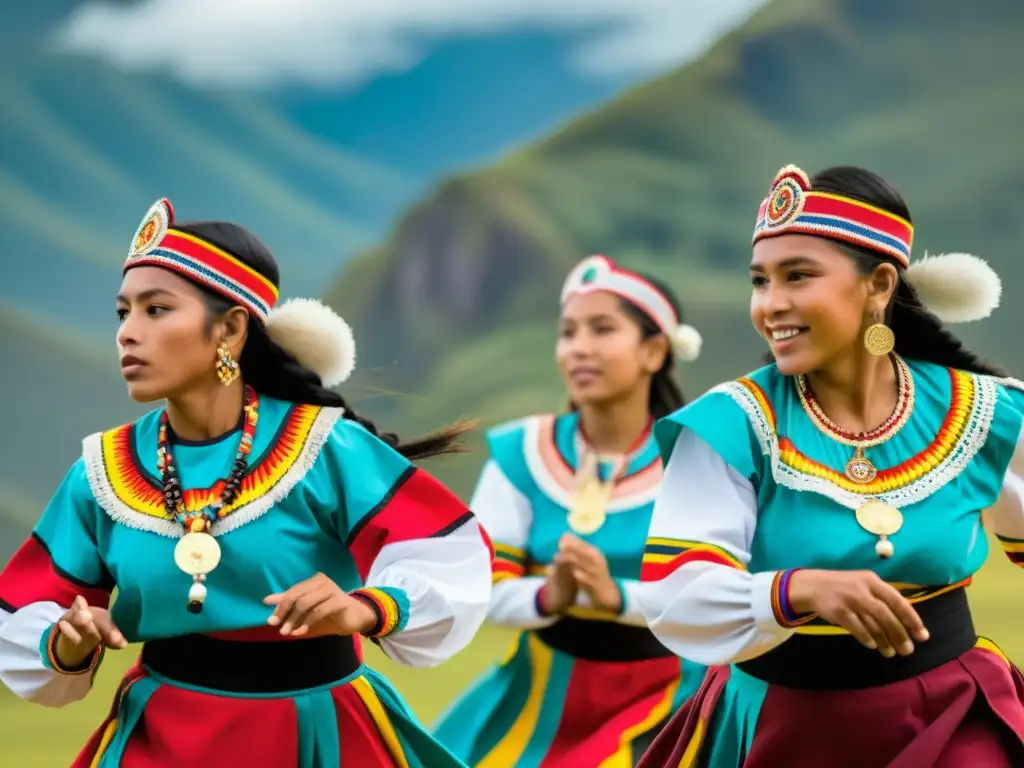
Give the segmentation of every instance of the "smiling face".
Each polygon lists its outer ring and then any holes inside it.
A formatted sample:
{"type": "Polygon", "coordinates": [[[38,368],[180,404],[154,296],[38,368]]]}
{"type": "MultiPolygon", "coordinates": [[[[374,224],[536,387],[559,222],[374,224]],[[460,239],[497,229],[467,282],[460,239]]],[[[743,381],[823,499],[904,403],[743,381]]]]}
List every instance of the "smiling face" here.
{"type": "Polygon", "coordinates": [[[787,375],[804,374],[824,368],[836,360],[863,352],[862,337],[865,326],[883,313],[896,284],[896,269],[884,262],[867,275],[862,274],[856,261],[832,241],[807,235],[787,234],[760,240],[755,245],[750,269],[753,285],[750,310],[753,326],[768,342],[780,372],[787,375]]]}
{"type": "Polygon", "coordinates": [[[124,276],[116,304],[120,325],[116,337],[122,375],[127,384],[130,397],[140,403],[175,397],[191,389],[216,385],[215,364],[220,340],[227,341],[237,360],[244,342],[245,321],[237,315],[242,309],[232,310],[229,317],[210,324],[202,293],[192,283],[165,269],[147,266],[131,269],[124,276]],[[240,321],[242,325],[241,343],[236,326],[240,321]]]}
{"type": "Polygon", "coordinates": [[[608,292],[595,292],[571,296],[562,308],[556,354],[556,360],[571,399],[578,405],[599,405],[627,398],[639,388],[648,389],[651,376],[661,368],[668,350],[667,339],[660,335],[645,339],[637,322],[625,312],[620,298],[608,292]]]}

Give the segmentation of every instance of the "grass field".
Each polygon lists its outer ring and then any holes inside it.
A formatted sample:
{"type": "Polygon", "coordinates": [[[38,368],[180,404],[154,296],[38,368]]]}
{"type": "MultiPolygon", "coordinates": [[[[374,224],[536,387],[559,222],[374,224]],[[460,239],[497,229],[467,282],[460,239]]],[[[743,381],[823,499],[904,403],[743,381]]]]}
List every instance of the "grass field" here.
{"type": "MultiPolygon", "coordinates": [[[[68,765],[106,712],[111,696],[120,676],[135,658],[138,649],[129,649],[120,653],[109,653],[94,690],[87,700],[60,710],[50,710],[18,700],[4,690],[0,696],[0,765],[37,768],[60,768],[68,765]]],[[[457,694],[467,686],[471,679],[506,650],[511,634],[487,627],[470,647],[450,662],[438,668],[413,670],[396,666],[371,647],[367,648],[367,661],[393,681],[422,719],[429,724],[457,694]]],[[[1024,575],[1006,560],[997,545],[993,545],[990,560],[969,591],[979,632],[997,641],[1006,653],[1019,664],[1024,664],[1024,619],[1020,611],[1020,598],[1024,575]]]]}

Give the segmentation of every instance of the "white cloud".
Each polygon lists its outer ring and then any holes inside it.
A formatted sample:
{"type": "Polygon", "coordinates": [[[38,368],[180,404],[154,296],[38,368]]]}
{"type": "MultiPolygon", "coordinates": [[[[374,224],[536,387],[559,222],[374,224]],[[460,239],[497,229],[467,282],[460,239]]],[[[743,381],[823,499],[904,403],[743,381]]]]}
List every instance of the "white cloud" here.
{"type": "Polygon", "coordinates": [[[100,55],[125,68],[169,71],[183,80],[197,84],[254,87],[301,83],[327,85],[353,85],[384,71],[404,70],[418,63],[431,40],[528,28],[580,33],[582,42],[574,54],[577,65],[594,74],[644,76],[690,61],[718,37],[741,22],[767,0],[146,0],[130,5],[96,1],[80,6],[57,33],[58,46],[64,51],[100,55]]]}

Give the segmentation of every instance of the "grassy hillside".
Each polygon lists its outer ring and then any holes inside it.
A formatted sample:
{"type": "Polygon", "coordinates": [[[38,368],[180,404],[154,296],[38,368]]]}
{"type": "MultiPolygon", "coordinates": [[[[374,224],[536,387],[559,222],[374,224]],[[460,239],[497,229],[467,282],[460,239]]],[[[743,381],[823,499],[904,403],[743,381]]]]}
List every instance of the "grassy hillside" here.
{"type": "MultiPolygon", "coordinates": [[[[744,320],[748,291],[744,275],[754,214],[775,170],[795,161],[810,171],[837,163],[863,163],[891,179],[909,200],[917,227],[916,251],[969,250],[990,259],[1011,287],[1024,275],[1017,253],[1024,224],[1016,213],[1024,202],[1024,161],[1017,150],[1016,126],[1024,119],[1024,99],[1015,75],[1024,65],[1016,31],[1024,21],[1024,8],[1008,0],[986,0],[971,7],[949,0],[777,0],[696,63],[643,86],[493,167],[447,181],[399,222],[389,242],[348,265],[329,293],[330,300],[351,317],[361,341],[361,386],[397,389],[414,396],[373,406],[401,424],[422,425],[459,412],[494,418],[559,403],[559,388],[549,366],[559,284],[572,261],[599,251],[636,266],[647,266],[671,281],[708,341],[703,360],[682,373],[693,392],[752,366],[761,349],[744,320]]],[[[1024,305],[1009,301],[990,322],[962,329],[972,345],[1018,369],[1024,368],[1024,349],[1003,342],[1024,320],[1024,305]]]]}

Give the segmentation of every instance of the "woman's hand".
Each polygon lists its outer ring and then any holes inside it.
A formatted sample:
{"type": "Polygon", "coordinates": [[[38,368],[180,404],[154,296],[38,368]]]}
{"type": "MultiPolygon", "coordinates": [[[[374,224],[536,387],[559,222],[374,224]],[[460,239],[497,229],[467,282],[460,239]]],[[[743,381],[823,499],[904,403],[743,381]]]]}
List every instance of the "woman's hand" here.
{"type": "Polygon", "coordinates": [[[539,599],[544,613],[548,615],[555,615],[563,612],[575,602],[579,587],[569,567],[556,562],[548,571],[539,599]]]}
{"type": "Polygon", "coordinates": [[[377,622],[377,616],[365,602],[349,595],[323,573],[319,573],[311,578],[299,583],[282,593],[272,594],[264,599],[263,604],[277,606],[266,622],[271,626],[280,626],[281,635],[304,636],[312,631],[317,636],[330,634],[345,635],[364,634],[372,630],[377,622]]]}
{"type": "Polygon", "coordinates": [[[906,656],[914,651],[914,639],[922,642],[928,640],[929,635],[917,612],[901,593],[871,571],[854,571],[798,570],[790,576],[788,590],[789,606],[798,614],[814,613],[833,624],[845,628],[866,647],[879,650],[884,656],[891,658],[898,654],[906,656]]]}
{"type": "Polygon", "coordinates": [[[569,567],[573,577],[580,587],[588,593],[597,608],[617,614],[622,611],[622,594],[618,585],[610,575],[606,559],[600,550],[570,534],[564,534],[559,543],[559,551],[555,558],[555,563],[569,567]]]}
{"type": "Polygon", "coordinates": [[[70,607],[59,620],[57,626],[59,633],[53,650],[59,663],[67,670],[79,669],[101,644],[108,648],[119,649],[126,647],[127,641],[121,632],[113,622],[108,611],[102,608],[89,606],[83,596],[77,596],[70,607]]]}

